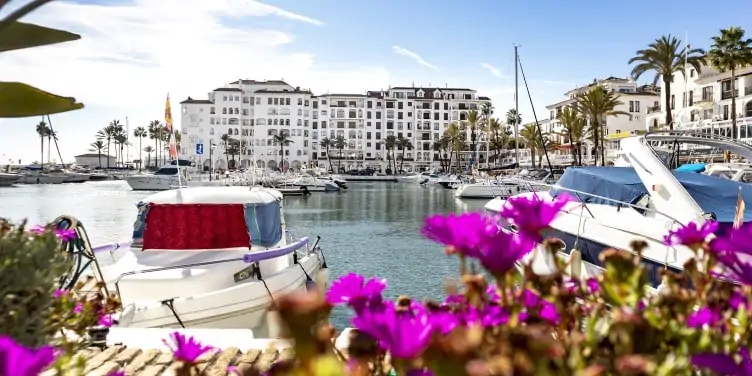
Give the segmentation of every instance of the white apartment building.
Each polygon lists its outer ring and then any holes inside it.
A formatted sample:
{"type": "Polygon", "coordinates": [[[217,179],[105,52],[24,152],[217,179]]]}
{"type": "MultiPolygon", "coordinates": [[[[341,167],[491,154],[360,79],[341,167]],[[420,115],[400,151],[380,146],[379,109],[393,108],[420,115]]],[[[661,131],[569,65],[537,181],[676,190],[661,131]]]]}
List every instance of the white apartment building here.
{"type": "MultiPolygon", "coordinates": [[[[610,116],[606,118],[604,126],[604,135],[607,140],[615,142],[606,145],[607,149],[616,147],[615,143],[620,139],[644,131],[644,126],[649,108],[655,107],[660,98],[651,85],[639,85],[631,79],[610,77],[603,79],[595,79],[591,84],[575,88],[565,93],[565,100],[546,106],[549,111],[549,118],[541,122],[541,131],[560,144],[560,149],[552,153],[557,163],[566,164],[572,162],[571,147],[564,138],[559,135],[564,132],[562,124],[558,120],[559,114],[566,108],[572,106],[576,103],[578,95],[586,92],[597,86],[601,86],[618,94],[618,99],[621,104],[614,110],[624,112],[630,115],[610,116]]],[[[584,140],[583,161],[592,159],[592,143],[588,140],[584,140]]]]}
{"type": "MultiPolygon", "coordinates": [[[[479,110],[484,103],[490,103],[490,98],[477,96],[476,90],[461,88],[440,88],[396,87],[380,91],[368,91],[364,94],[327,94],[315,96],[309,91],[293,87],[283,81],[265,81],[241,80],[210,92],[208,100],[187,99],[181,103],[182,137],[181,157],[197,161],[209,169],[209,145],[216,145],[213,152],[214,168],[221,169],[237,166],[248,166],[254,159],[258,167],[278,168],[281,160],[288,166],[294,168],[313,165],[346,169],[369,168],[385,171],[388,162],[384,142],[388,136],[401,137],[410,140],[413,148],[404,151],[404,170],[426,169],[438,166],[439,152],[433,151],[433,143],[438,141],[449,124],[466,120],[468,110],[479,110]],[[234,161],[224,156],[224,145],[221,139],[224,133],[248,145],[234,161]],[[293,143],[285,148],[285,156],[280,158],[280,148],[271,137],[283,131],[292,137],[293,143]],[[341,150],[330,147],[328,153],[320,144],[322,139],[336,140],[339,136],[344,138],[346,146],[341,150]],[[197,145],[203,150],[203,154],[197,154],[197,145]]],[[[485,142],[485,135],[479,135],[479,142],[485,142]]],[[[402,157],[402,150],[395,150],[397,156],[402,157]]]]}
{"type": "MultiPolygon", "coordinates": [[[[691,68],[687,70],[686,81],[682,72],[675,73],[671,84],[669,101],[674,123],[674,129],[695,129],[728,137],[732,137],[731,124],[731,97],[736,96],[737,130],[736,138],[752,143],[752,67],[743,68],[736,72],[736,80],[733,94],[731,88],[731,72],[720,73],[711,66],[705,66],[699,73],[691,68]]],[[[647,130],[667,128],[665,122],[666,110],[665,99],[667,94],[661,81],[662,94],[659,102],[655,107],[650,109],[645,125],[647,130]]]]}

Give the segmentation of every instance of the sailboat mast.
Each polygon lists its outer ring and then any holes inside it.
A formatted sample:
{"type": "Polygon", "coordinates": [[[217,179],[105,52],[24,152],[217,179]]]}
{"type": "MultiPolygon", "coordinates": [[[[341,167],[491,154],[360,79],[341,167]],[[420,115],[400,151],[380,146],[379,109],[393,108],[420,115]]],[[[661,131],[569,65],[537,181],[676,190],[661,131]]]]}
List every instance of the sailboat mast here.
{"type": "Polygon", "coordinates": [[[518,45],[514,43],[514,53],[515,75],[515,96],[514,94],[515,102],[514,136],[515,138],[515,160],[519,168],[519,147],[518,143],[519,113],[519,103],[518,96],[519,98],[518,87],[518,45]]]}
{"type": "MultiPolygon", "coordinates": [[[[125,158],[124,163],[128,163],[129,161],[129,155],[130,157],[129,148],[130,142],[127,142],[127,139],[126,140],[126,154],[125,158]]],[[[126,118],[126,139],[127,138],[130,136],[129,125],[129,120],[127,115],[126,118]]]]}

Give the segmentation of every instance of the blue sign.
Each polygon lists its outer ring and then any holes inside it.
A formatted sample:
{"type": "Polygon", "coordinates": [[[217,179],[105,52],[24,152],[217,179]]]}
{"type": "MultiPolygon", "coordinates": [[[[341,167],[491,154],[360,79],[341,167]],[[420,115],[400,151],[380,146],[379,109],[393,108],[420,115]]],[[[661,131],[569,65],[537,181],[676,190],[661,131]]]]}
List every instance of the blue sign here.
{"type": "Polygon", "coordinates": [[[196,154],[198,155],[202,155],[204,150],[203,145],[202,143],[198,143],[197,145],[196,143],[196,154]]]}

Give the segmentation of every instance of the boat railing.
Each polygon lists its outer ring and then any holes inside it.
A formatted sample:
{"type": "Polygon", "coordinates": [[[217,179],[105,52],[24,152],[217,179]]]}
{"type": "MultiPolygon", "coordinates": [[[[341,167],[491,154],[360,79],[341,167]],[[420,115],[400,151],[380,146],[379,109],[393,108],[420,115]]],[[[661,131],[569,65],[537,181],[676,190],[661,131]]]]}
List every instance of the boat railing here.
{"type": "Polygon", "coordinates": [[[305,237],[294,243],[282,247],[253,252],[246,252],[243,256],[226,259],[184,264],[126,272],[119,275],[114,282],[115,287],[118,298],[122,299],[119,284],[124,278],[131,276],[172,270],[223,264],[228,263],[241,261],[251,264],[253,269],[258,270],[257,276],[261,278],[258,262],[286,255],[295,252],[306,246],[306,255],[317,248],[308,248],[309,238],[305,237]]]}
{"type": "Polygon", "coordinates": [[[529,191],[536,193],[545,190],[554,190],[566,192],[577,199],[583,206],[583,207],[593,219],[596,219],[586,202],[587,198],[592,198],[609,202],[618,207],[627,207],[647,213],[652,213],[666,218],[676,224],[682,225],[682,223],[677,219],[668,214],[654,208],[631,203],[587,192],[577,190],[561,186],[556,183],[552,184],[541,181],[533,181],[520,179],[521,184],[525,184],[529,191]]]}
{"type": "MultiPolygon", "coordinates": [[[[684,130],[657,130],[648,132],[642,137],[641,142],[649,147],[655,153],[656,151],[651,142],[659,141],[670,142],[672,138],[679,142],[688,142],[693,141],[701,144],[705,141],[712,141],[726,143],[736,152],[745,151],[743,156],[749,159],[752,155],[752,146],[748,143],[736,140],[735,139],[710,132],[705,132],[701,130],[686,129],[684,130]]],[[[717,148],[717,145],[709,145],[717,148]]]]}

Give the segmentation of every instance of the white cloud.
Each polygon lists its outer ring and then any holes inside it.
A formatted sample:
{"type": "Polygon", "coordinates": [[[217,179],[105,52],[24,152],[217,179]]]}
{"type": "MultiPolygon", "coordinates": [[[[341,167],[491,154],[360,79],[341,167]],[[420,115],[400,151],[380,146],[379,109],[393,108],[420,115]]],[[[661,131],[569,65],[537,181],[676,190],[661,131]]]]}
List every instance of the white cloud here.
{"type": "Polygon", "coordinates": [[[481,63],[480,66],[485,69],[489,71],[492,75],[500,79],[504,79],[508,77],[502,74],[501,70],[488,63],[481,63]]]}
{"type": "MultiPolygon", "coordinates": [[[[290,30],[308,30],[324,24],[322,21],[254,1],[240,0],[134,0],[107,6],[99,4],[68,2],[51,2],[23,20],[80,33],[82,40],[52,46],[4,53],[0,59],[4,81],[22,81],[61,95],[72,96],[94,110],[83,110],[76,115],[61,118],[79,120],[68,133],[81,133],[81,141],[65,140],[72,144],[71,154],[83,152],[103,120],[90,117],[103,116],[122,119],[129,114],[131,126],[162,117],[165,94],[169,93],[173,100],[173,115],[179,125],[178,102],[186,97],[205,98],[207,92],[240,78],[257,79],[284,79],[292,85],[311,89],[315,92],[362,92],[369,88],[388,87],[390,74],[383,68],[375,65],[330,68],[324,69],[316,64],[314,50],[290,45],[295,38],[290,30]],[[291,22],[300,22],[280,29],[274,28],[274,21],[291,22]],[[112,115],[101,115],[101,108],[108,108],[112,115]]],[[[0,149],[14,149],[6,136],[0,143],[0,149]]],[[[32,127],[23,123],[23,133],[33,137],[32,127]]],[[[66,127],[65,121],[61,120],[57,126],[66,127]]]]}
{"type": "Polygon", "coordinates": [[[404,48],[395,45],[393,48],[394,52],[398,54],[409,58],[413,60],[419,64],[435,71],[439,71],[438,67],[428,62],[416,53],[404,48]]]}

